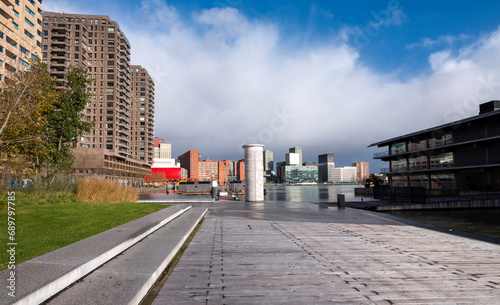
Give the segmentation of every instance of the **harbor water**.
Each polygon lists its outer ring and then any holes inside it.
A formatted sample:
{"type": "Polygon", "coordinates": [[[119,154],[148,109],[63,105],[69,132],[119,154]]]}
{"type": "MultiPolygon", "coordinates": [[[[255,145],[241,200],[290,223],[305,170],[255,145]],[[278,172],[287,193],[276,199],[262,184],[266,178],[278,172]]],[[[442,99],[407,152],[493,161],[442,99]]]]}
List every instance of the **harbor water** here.
{"type": "MultiPolygon", "coordinates": [[[[414,221],[451,231],[475,234],[500,239],[500,209],[469,209],[465,210],[423,210],[395,211],[385,212],[387,214],[414,221]]],[[[367,201],[373,200],[369,197],[356,197],[354,193],[354,188],[363,186],[359,185],[320,185],[268,186],[265,187],[266,191],[265,200],[270,201],[303,202],[318,203],[337,203],[337,194],[344,194],[346,202],[358,201],[362,200],[367,201]]]]}

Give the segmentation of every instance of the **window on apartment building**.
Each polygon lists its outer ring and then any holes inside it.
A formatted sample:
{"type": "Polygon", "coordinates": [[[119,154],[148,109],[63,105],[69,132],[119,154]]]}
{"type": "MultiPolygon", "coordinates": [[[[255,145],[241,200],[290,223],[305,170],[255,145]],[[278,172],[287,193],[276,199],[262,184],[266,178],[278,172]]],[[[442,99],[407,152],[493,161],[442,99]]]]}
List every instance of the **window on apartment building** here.
{"type": "Polygon", "coordinates": [[[41,36],[41,31],[39,30],[37,30],[37,35],[40,36],[41,36]]]}
{"type": "Polygon", "coordinates": [[[79,59],[79,54],[74,54],[74,58],[77,59],[79,59]]]}
{"type": "Polygon", "coordinates": [[[15,0],[15,4],[18,5],[20,4],[19,0],[15,0]]]}
{"type": "Polygon", "coordinates": [[[19,13],[15,10],[13,10],[13,11],[15,15],[15,17],[19,18],[19,13]]]}
{"type": "Polygon", "coordinates": [[[34,7],[36,5],[34,1],[35,0],[29,0],[29,1],[34,7]]]}
{"type": "Polygon", "coordinates": [[[114,32],[115,30],[115,28],[113,27],[108,27],[108,32],[114,32]]]}
{"type": "Polygon", "coordinates": [[[33,17],[35,17],[35,13],[30,9],[26,6],[25,7],[26,12],[27,12],[33,17]]]}
{"type": "Polygon", "coordinates": [[[34,39],[34,35],[29,32],[29,31],[25,29],[24,31],[25,35],[29,37],[29,38],[33,40],[34,39]]]}
{"type": "Polygon", "coordinates": [[[18,24],[17,24],[14,22],[12,22],[13,25],[16,30],[20,29],[19,28],[18,24]]]}
{"type": "Polygon", "coordinates": [[[42,21],[39,19],[37,19],[37,23],[40,25],[42,25],[42,21]]]}
{"type": "Polygon", "coordinates": [[[32,28],[34,28],[34,24],[29,20],[26,18],[25,19],[25,23],[27,24],[32,28]]]}
{"type": "Polygon", "coordinates": [[[75,32],[75,37],[80,37],[80,32],[75,32]]]}

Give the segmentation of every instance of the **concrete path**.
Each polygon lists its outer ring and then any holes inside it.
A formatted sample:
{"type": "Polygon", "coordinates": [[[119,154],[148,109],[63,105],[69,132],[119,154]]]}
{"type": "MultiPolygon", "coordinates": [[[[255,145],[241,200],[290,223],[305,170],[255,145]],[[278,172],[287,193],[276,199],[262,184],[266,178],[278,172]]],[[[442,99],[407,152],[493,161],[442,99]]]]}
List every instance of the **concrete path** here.
{"type": "Polygon", "coordinates": [[[154,302],[155,305],[172,304],[441,304],[500,304],[500,246],[395,222],[368,212],[353,210],[339,211],[316,205],[293,203],[266,203],[256,204],[233,203],[212,207],[200,229],[154,302]]]}

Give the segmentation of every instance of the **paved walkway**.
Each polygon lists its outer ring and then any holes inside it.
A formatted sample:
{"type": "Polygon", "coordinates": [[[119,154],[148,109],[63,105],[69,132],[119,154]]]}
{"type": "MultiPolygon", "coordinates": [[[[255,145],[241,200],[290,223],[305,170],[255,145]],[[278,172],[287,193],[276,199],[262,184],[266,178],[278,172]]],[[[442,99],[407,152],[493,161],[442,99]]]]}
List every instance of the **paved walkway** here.
{"type": "Polygon", "coordinates": [[[255,204],[234,203],[212,207],[200,229],[154,302],[155,305],[170,304],[438,304],[500,304],[500,246],[394,222],[367,212],[353,210],[337,211],[319,206],[290,203],[273,203],[255,204]]]}

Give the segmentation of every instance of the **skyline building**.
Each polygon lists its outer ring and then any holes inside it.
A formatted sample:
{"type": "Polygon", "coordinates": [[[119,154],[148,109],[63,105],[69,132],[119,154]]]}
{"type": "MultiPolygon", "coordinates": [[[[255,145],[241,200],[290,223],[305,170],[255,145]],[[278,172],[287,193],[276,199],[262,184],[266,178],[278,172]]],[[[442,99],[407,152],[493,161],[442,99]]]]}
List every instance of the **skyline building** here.
{"type": "MultiPolygon", "coordinates": [[[[302,165],[303,161],[302,160],[302,147],[296,146],[295,147],[289,148],[289,153],[294,153],[299,155],[298,164],[301,165],[302,165]]],[[[289,164],[288,162],[287,164],[289,164]]]]}
{"type": "Polygon", "coordinates": [[[85,121],[94,122],[94,129],[80,136],[75,149],[75,166],[80,174],[93,175],[133,183],[142,181],[144,176],[149,175],[153,157],[154,109],[154,83],[146,75],[145,87],[138,82],[131,83],[133,76],[137,79],[147,72],[138,66],[138,71],[132,71],[130,64],[130,43],[116,22],[103,15],[72,14],[49,12],[42,12],[43,21],[42,48],[42,61],[47,63],[51,76],[61,82],[65,82],[65,76],[72,67],[80,67],[86,70],[91,82],[88,87],[91,98],[82,114],[85,121]],[[145,98],[144,111],[141,111],[141,97],[145,98]]]}
{"type": "Polygon", "coordinates": [[[330,183],[335,181],[333,179],[335,166],[334,158],[334,154],[332,153],[325,153],[327,154],[322,154],[318,155],[318,182],[323,183],[330,183]]]}
{"type": "Polygon", "coordinates": [[[33,59],[41,59],[42,41],[42,13],[43,9],[42,0],[2,0],[0,7],[0,81],[4,81],[9,75],[26,70],[30,67],[29,62],[33,59]]]}
{"type": "MultiPolygon", "coordinates": [[[[139,65],[131,65],[131,123],[130,127],[131,147],[131,153],[134,159],[142,161],[146,161],[149,165],[152,165],[154,156],[154,135],[155,129],[154,124],[155,120],[154,116],[155,110],[155,85],[151,77],[146,69],[139,65]]],[[[167,156],[160,156],[160,158],[171,158],[171,153],[167,156]]],[[[162,150],[160,145],[160,155],[162,150]]]]}
{"type": "Polygon", "coordinates": [[[177,157],[179,158],[180,164],[181,167],[186,169],[188,174],[188,178],[196,179],[199,178],[199,151],[197,150],[190,150],[177,157]]]}
{"type": "Polygon", "coordinates": [[[354,162],[353,164],[352,162],[352,166],[356,167],[356,182],[364,182],[368,179],[370,175],[369,168],[369,163],[367,162],[354,162]]]}

